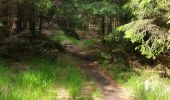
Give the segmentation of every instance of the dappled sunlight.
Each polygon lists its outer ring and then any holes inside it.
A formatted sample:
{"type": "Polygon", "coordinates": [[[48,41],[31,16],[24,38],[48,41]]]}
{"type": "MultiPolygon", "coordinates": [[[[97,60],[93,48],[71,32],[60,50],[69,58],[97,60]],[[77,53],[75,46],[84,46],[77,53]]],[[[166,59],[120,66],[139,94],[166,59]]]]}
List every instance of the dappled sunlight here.
{"type": "Polygon", "coordinates": [[[170,100],[170,0],[1,0],[0,3],[0,100],[170,100]]]}
{"type": "Polygon", "coordinates": [[[99,62],[97,61],[95,61],[88,64],[90,66],[98,66],[99,64],[99,62]]]}
{"type": "Polygon", "coordinates": [[[59,31],[56,32],[56,33],[51,36],[51,39],[62,44],[64,46],[68,46],[71,45],[69,46],[74,45],[78,45],[79,44],[79,40],[73,37],[72,37],[65,33],[61,30],[59,31]]]}
{"type": "Polygon", "coordinates": [[[11,68],[10,70],[2,66],[0,66],[0,72],[1,78],[0,83],[0,99],[7,98],[11,99],[36,100],[39,98],[42,100],[52,100],[58,98],[63,98],[63,100],[65,100],[65,98],[77,98],[81,89],[84,80],[82,75],[81,74],[78,70],[73,60],[70,61],[63,56],[60,57],[60,62],[54,62],[46,59],[36,58],[32,58],[31,60],[24,62],[20,62],[25,64],[23,65],[30,65],[32,66],[28,69],[17,72],[16,72],[15,68],[13,69],[11,68]],[[62,61],[63,57],[66,61],[63,60],[62,61]],[[59,87],[64,87],[62,88],[57,88],[59,87]],[[64,62],[69,61],[67,63],[64,62]],[[1,74],[5,74],[3,75],[1,75],[1,74]]]}
{"type": "Polygon", "coordinates": [[[55,99],[60,100],[70,100],[71,98],[71,97],[68,90],[64,88],[58,88],[57,90],[56,88],[57,94],[57,98],[55,99]]]}
{"type": "MultiPolygon", "coordinates": [[[[130,97],[138,100],[156,100],[154,99],[158,98],[162,100],[168,100],[169,96],[168,93],[169,95],[168,89],[170,81],[166,79],[161,79],[159,76],[159,74],[152,70],[148,70],[136,69],[130,71],[130,70],[119,68],[113,68],[112,70],[110,69],[107,71],[111,77],[119,83],[128,88],[129,92],[128,95],[130,95],[130,97]],[[139,73],[140,71],[141,75],[139,73]]],[[[124,95],[126,95],[125,93],[124,95]]]]}

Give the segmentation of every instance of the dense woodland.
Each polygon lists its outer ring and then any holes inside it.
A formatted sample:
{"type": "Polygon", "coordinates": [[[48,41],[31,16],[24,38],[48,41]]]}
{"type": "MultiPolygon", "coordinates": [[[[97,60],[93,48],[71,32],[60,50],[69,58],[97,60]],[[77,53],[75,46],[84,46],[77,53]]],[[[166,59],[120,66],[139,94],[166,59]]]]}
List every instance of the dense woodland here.
{"type": "MultiPolygon", "coordinates": [[[[52,95],[42,91],[31,88],[36,96],[28,92],[22,92],[26,94],[15,95],[17,94],[17,92],[8,92],[18,90],[19,94],[23,90],[30,87],[26,85],[23,85],[23,88],[16,87],[20,84],[28,84],[23,81],[21,76],[26,75],[27,78],[31,77],[31,78],[35,77],[33,83],[28,82],[34,87],[35,84],[47,88],[51,88],[53,87],[44,86],[42,81],[49,82],[50,86],[52,86],[51,80],[55,79],[54,75],[58,75],[56,72],[60,70],[67,74],[63,79],[66,78],[62,84],[69,83],[65,85],[69,90],[73,100],[88,100],[79,97],[83,82],[87,80],[80,80],[85,76],[80,77],[82,73],[80,73],[79,69],[73,67],[73,72],[68,72],[71,70],[67,70],[67,66],[77,66],[72,59],[78,59],[69,57],[77,54],[70,53],[70,48],[74,48],[75,45],[83,41],[88,45],[82,49],[90,48],[92,50],[96,50],[95,53],[97,56],[93,57],[94,55],[85,58],[93,59],[93,58],[97,59],[102,67],[100,69],[105,71],[109,77],[116,81],[116,79],[127,80],[122,82],[128,84],[131,76],[137,83],[129,83],[128,88],[131,87],[135,92],[133,97],[126,100],[169,100],[170,98],[168,95],[170,90],[165,91],[161,93],[161,89],[165,90],[164,88],[170,88],[169,84],[170,72],[170,0],[0,0],[0,53],[2,65],[0,69],[0,77],[5,75],[4,80],[0,78],[0,99],[5,100],[36,100],[46,93],[46,97],[42,97],[43,100],[56,100],[52,95]],[[156,87],[155,77],[149,74],[152,72],[158,74],[161,84],[159,84],[157,92],[146,89],[146,83],[147,83],[156,87]],[[35,68],[42,78],[36,80],[37,74],[33,75],[34,68],[21,67],[29,60],[28,66],[33,64],[42,66],[42,68],[35,68]],[[55,72],[52,66],[62,66],[55,72]],[[147,73],[148,78],[141,78],[143,73],[147,73]],[[64,39],[72,43],[63,43],[64,39]],[[137,86],[140,82],[144,84],[144,88],[143,85],[137,86]],[[64,59],[69,60],[67,65],[64,59]],[[85,38],[85,36],[90,36],[93,38],[85,38]],[[17,88],[9,88],[13,85],[17,88]],[[13,79],[14,83],[9,82],[13,79]],[[15,65],[16,62],[21,64],[15,65]],[[137,74],[136,73],[142,74],[141,76],[137,74]],[[8,77],[8,74],[13,76],[8,77]],[[70,78],[70,81],[65,81],[70,78]],[[7,68],[3,69],[5,65],[7,68]],[[11,68],[10,66],[15,66],[11,68]],[[19,81],[22,83],[17,83],[19,81]]],[[[95,91],[96,94],[101,94],[95,91]]]]}

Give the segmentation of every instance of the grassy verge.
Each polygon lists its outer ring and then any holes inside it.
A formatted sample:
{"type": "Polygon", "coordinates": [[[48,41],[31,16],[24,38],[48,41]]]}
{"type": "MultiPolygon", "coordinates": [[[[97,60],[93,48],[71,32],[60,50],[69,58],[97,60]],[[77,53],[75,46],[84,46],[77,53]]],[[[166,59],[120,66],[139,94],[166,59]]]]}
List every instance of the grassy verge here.
{"type": "Polygon", "coordinates": [[[87,47],[92,45],[96,42],[95,41],[94,39],[87,39],[83,41],[83,47],[87,47]]]}
{"type": "Polygon", "coordinates": [[[71,60],[71,58],[64,56],[59,58],[56,62],[52,61],[35,57],[32,58],[28,61],[24,61],[10,67],[6,66],[2,60],[1,59],[0,68],[0,77],[1,75],[0,82],[0,99],[3,100],[55,100],[58,98],[62,98],[62,96],[65,98],[70,97],[74,99],[78,97],[84,82],[84,77],[77,68],[74,60],[71,60]],[[18,67],[21,66],[21,68],[18,67]]]}
{"type": "Polygon", "coordinates": [[[168,79],[160,78],[158,73],[151,69],[143,70],[145,69],[133,69],[125,67],[121,67],[120,65],[112,65],[114,66],[106,67],[102,67],[102,69],[104,69],[117,83],[122,85],[126,87],[130,90],[132,97],[136,100],[170,100],[170,80],[168,79]]]}
{"type": "Polygon", "coordinates": [[[68,42],[74,45],[77,45],[79,42],[80,41],[75,38],[65,34],[64,32],[60,31],[57,32],[57,33],[51,36],[51,39],[59,43],[66,42],[68,42]]]}

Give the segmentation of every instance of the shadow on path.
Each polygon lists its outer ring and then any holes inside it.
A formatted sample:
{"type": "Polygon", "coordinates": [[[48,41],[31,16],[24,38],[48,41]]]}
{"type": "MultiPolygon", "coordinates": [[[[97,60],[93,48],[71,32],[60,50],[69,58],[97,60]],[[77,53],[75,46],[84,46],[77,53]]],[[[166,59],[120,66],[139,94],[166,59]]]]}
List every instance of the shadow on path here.
{"type": "MultiPolygon", "coordinates": [[[[99,62],[98,57],[96,57],[93,53],[95,53],[96,52],[90,48],[90,50],[86,50],[89,48],[84,49],[83,46],[83,39],[81,39],[79,45],[70,47],[69,46],[68,51],[72,54],[70,55],[75,56],[80,60],[79,63],[79,67],[90,76],[92,80],[94,80],[97,86],[101,89],[102,93],[103,100],[133,100],[129,98],[129,92],[127,92],[127,90],[115,84],[115,82],[111,79],[107,77],[104,73],[99,70],[99,66],[100,66],[98,62],[99,62]],[[92,50],[92,52],[90,51],[92,50]]],[[[84,39],[90,39],[95,36],[91,35],[88,35],[88,36],[92,36],[84,39]]]]}
{"type": "Polygon", "coordinates": [[[102,92],[102,94],[103,100],[131,100],[128,98],[129,96],[125,89],[116,85],[114,81],[113,81],[107,77],[100,71],[98,69],[99,66],[98,61],[96,56],[95,58],[95,56],[91,54],[86,52],[87,51],[80,52],[79,49],[75,48],[71,48],[74,49],[71,52],[72,55],[78,57],[80,61],[79,65],[81,69],[87,73],[91,78],[91,79],[95,81],[96,85],[98,85],[100,88],[102,92]]]}

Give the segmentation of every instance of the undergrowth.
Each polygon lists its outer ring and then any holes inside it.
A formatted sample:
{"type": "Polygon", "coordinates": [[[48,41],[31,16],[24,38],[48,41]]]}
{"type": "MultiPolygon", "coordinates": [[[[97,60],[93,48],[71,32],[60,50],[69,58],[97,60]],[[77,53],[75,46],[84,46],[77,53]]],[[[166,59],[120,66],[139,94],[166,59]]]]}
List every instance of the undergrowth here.
{"type": "Polygon", "coordinates": [[[75,38],[65,34],[63,31],[58,31],[57,33],[52,35],[51,38],[53,40],[59,43],[66,42],[68,42],[74,45],[77,45],[79,42],[80,41],[75,38]]]}

